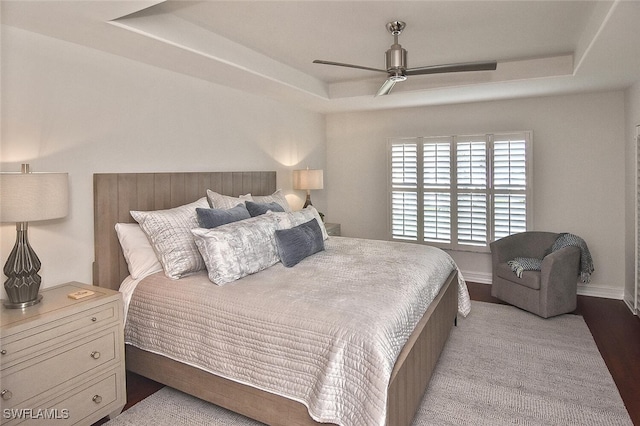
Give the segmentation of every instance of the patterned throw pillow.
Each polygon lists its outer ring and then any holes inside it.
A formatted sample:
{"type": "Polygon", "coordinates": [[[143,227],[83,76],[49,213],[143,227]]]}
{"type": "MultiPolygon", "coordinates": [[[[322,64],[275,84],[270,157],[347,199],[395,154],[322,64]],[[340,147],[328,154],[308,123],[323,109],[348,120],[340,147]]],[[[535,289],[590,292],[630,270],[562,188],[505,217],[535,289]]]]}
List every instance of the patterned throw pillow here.
{"type": "Polygon", "coordinates": [[[195,202],[171,209],[152,211],[130,211],[131,215],[138,223],[147,236],[168,278],[176,279],[205,269],[205,264],[195,244],[191,229],[198,227],[196,208],[208,208],[208,201],[204,197],[195,202]]]}
{"type": "Polygon", "coordinates": [[[217,285],[223,285],[272,266],[279,261],[275,239],[275,234],[277,223],[274,218],[263,215],[257,217],[236,222],[210,229],[198,228],[190,230],[195,238],[195,242],[205,262],[209,279],[217,285]]]}

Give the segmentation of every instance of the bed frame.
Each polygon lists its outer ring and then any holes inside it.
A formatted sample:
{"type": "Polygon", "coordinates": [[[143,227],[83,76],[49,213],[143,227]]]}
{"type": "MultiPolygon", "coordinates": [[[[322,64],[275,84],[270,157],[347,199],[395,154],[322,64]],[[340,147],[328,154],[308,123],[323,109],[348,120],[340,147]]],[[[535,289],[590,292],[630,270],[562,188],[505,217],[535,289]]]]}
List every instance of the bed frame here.
{"type": "MultiPolygon", "coordinates": [[[[154,210],[171,208],[194,201],[206,195],[207,188],[222,194],[233,196],[249,193],[256,195],[268,195],[276,191],[276,172],[210,172],[94,174],[94,222],[95,256],[93,271],[93,285],[116,289],[129,273],[114,228],[116,223],[135,222],[130,215],[129,210],[154,210]]],[[[228,380],[174,360],[127,345],[126,352],[126,368],[133,372],[270,425],[319,425],[309,415],[307,409],[302,403],[245,385],[228,380]]],[[[398,357],[389,383],[387,407],[387,425],[398,426],[410,425],[420,404],[436,363],[457,316],[457,276],[454,271],[448,278],[440,292],[419,323],[398,357]]]]}

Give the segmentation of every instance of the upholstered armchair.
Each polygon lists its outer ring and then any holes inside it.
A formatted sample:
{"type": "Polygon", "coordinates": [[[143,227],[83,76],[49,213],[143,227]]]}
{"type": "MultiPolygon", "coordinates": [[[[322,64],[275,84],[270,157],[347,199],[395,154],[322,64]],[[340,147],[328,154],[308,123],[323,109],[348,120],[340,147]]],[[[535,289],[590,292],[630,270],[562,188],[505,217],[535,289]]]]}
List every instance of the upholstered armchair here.
{"type": "Polygon", "coordinates": [[[577,282],[579,274],[581,252],[577,246],[570,246],[548,253],[559,234],[547,232],[530,231],[511,235],[491,243],[493,277],[491,295],[508,303],[545,318],[574,311],[577,303],[577,282]],[[543,259],[539,270],[525,270],[519,278],[507,262],[517,257],[543,259]]]}

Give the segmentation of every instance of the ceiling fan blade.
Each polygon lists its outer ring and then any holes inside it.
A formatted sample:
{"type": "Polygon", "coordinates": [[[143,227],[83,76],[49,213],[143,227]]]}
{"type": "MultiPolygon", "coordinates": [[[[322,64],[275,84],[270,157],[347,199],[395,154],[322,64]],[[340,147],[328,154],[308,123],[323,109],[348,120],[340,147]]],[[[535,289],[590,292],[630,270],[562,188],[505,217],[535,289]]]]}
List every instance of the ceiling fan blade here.
{"type": "Polygon", "coordinates": [[[485,61],[483,62],[474,62],[450,64],[436,65],[423,67],[411,68],[405,70],[405,75],[417,75],[443,73],[461,72],[476,71],[482,71],[495,70],[497,67],[497,61],[485,61]]]}
{"type": "Polygon", "coordinates": [[[387,71],[385,70],[368,67],[350,64],[334,62],[330,61],[318,60],[314,60],[313,63],[329,65],[345,67],[374,71],[387,73],[387,71]]]}
{"type": "Polygon", "coordinates": [[[389,94],[396,82],[396,81],[390,78],[385,81],[376,94],[375,97],[389,94]]]}

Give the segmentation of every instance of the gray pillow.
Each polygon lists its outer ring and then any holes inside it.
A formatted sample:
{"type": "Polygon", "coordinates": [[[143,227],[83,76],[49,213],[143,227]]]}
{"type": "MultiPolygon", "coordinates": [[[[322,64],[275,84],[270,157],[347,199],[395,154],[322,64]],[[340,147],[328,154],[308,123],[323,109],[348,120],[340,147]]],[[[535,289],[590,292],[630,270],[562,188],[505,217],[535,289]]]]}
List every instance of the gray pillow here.
{"type": "Polygon", "coordinates": [[[285,212],[284,208],[278,203],[274,201],[275,202],[262,203],[258,203],[250,201],[246,201],[245,204],[249,214],[252,217],[258,216],[267,213],[268,211],[279,212],[285,212]]]}
{"type": "Polygon", "coordinates": [[[276,244],[281,261],[285,267],[290,267],[294,266],[307,257],[313,254],[324,250],[324,242],[322,232],[316,218],[289,229],[276,230],[275,233],[276,244]]]}
{"type": "Polygon", "coordinates": [[[196,210],[198,221],[200,227],[209,229],[230,223],[250,218],[251,216],[244,204],[238,204],[238,205],[229,209],[197,208],[196,210]]]}

